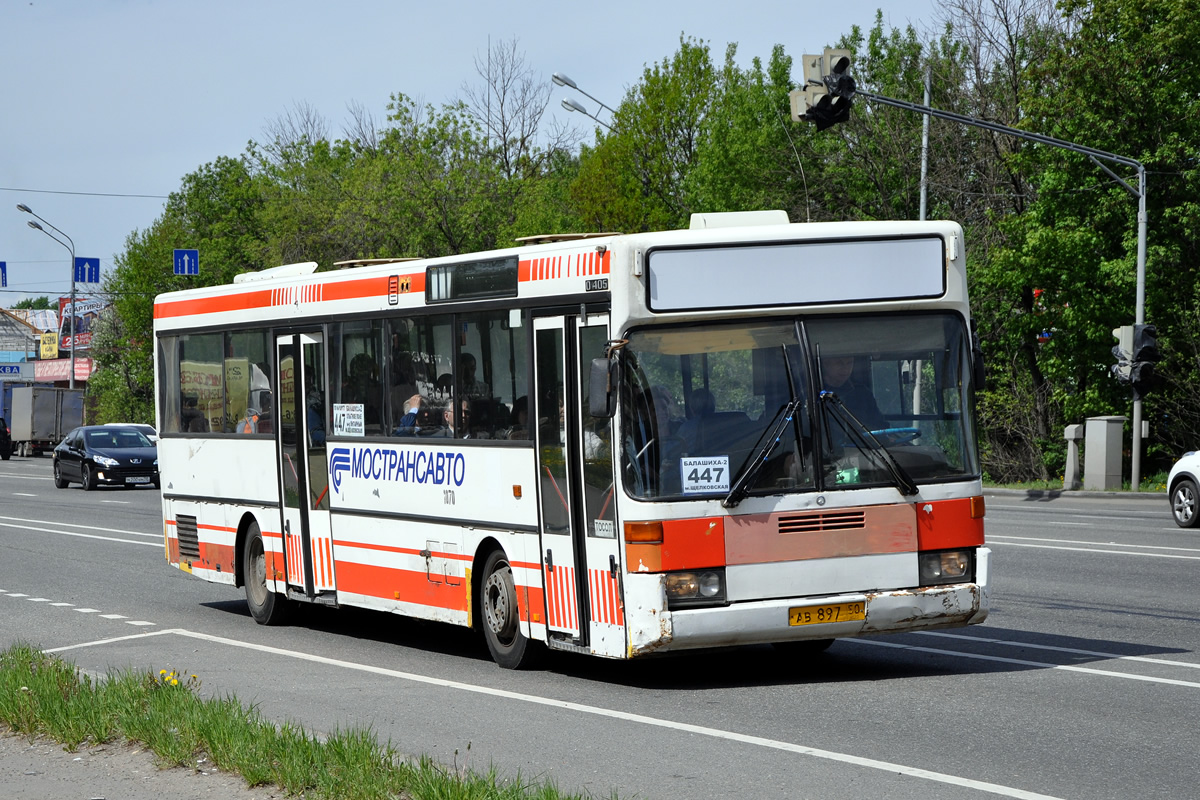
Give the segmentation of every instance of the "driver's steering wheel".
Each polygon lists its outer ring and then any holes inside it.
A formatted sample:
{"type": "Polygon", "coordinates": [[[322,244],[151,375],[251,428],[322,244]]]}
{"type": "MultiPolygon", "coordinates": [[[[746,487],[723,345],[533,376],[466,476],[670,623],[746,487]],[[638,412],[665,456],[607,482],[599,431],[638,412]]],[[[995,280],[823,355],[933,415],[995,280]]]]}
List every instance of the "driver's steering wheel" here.
{"type": "Polygon", "coordinates": [[[912,427],[895,427],[869,431],[875,438],[887,437],[890,444],[901,444],[911,442],[921,435],[921,429],[912,427]]]}

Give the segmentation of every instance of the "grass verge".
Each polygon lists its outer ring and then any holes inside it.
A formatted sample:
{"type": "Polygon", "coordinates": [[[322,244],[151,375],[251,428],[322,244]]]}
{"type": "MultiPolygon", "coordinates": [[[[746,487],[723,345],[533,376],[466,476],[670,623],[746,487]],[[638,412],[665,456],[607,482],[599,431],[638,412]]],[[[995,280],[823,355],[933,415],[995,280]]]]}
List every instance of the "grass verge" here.
{"type": "Polygon", "coordinates": [[[222,698],[201,698],[198,677],[161,670],[158,674],[121,670],[98,680],[80,672],[74,665],[26,644],[17,644],[0,653],[0,720],[15,732],[29,736],[44,735],[56,740],[72,751],[82,746],[124,739],[144,744],[155,753],[161,766],[194,767],[202,757],[223,770],[241,775],[249,787],[275,785],[295,796],[351,800],[394,798],[444,800],[562,800],[580,796],[561,794],[553,785],[500,780],[494,771],[482,775],[441,766],[429,758],[405,759],[388,744],[380,744],[370,729],[337,730],[322,740],[292,723],[274,724],[230,695],[222,698]]]}

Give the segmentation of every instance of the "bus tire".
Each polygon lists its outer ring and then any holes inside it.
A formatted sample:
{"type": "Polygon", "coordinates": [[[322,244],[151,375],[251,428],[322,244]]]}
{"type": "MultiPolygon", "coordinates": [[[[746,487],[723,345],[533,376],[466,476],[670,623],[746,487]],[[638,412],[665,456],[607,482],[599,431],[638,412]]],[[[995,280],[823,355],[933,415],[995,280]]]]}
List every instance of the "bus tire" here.
{"type": "Polygon", "coordinates": [[[790,658],[805,659],[819,654],[827,650],[835,640],[831,639],[819,639],[797,640],[771,643],[773,647],[779,655],[790,658]]]}
{"type": "Polygon", "coordinates": [[[258,523],[251,521],[248,526],[243,547],[243,566],[244,587],[249,609],[256,622],[263,625],[278,625],[286,621],[290,607],[289,601],[283,596],[270,590],[266,584],[266,559],[264,542],[258,523]]]}
{"type": "Polygon", "coordinates": [[[519,608],[516,589],[511,567],[503,552],[498,549],[491,552],[485,562],[480,590],[479,606],[482,614],[482,625],[485,639],[492,658],[500,667],[508,669],[519,669],[531,667],[535,661],[536,647],[520,630],[519,608]]]}

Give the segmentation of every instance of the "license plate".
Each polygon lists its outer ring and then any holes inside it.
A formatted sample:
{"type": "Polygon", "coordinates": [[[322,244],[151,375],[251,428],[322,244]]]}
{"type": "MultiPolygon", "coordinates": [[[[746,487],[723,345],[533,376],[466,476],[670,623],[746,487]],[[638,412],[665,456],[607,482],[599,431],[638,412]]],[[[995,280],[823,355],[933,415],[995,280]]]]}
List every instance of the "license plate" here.
{"type": "Polygon", "coordinates": [[[142,484],[151,482],[151,478],[147,476],[131,476],[125,478],[125,482],[131,484],[142,484]]]}
{"type": "Polygon", "coordinates": [[[801,607],[793,607],[789,609],[789,625],[793,626],[813,624],[853,621],[860,621],[865,619],[865,602],[856,601],[843,603],[801,607]]]}

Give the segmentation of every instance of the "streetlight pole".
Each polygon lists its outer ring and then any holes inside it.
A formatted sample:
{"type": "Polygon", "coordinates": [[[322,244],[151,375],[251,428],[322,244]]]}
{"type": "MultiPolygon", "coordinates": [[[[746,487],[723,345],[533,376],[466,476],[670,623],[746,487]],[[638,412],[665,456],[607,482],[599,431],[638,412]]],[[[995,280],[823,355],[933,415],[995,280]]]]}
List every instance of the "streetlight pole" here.
{"type": "MultiPolygon", "coordinates": [[[[552,75],[552,80],[556,85],[569,87],[599,104],[598,114],[600,110],[607,109],[610,113],[615,115],[615,110],[602,101],[583,90],[569,76],[555,71],[552,75]]],[[[588,112],[584,106],[574,99],[564,98],[560,104],[568,111],[582,113],[611,131],[613,130],[611,125],[603,121],[595,114],[588,112]]]]}
{"type": "Polygon", "coordinates": [[[33,216],[58,233],[66,239],[66,244],[48,231],[40,224],[31,220],[27,222],[30,227],[43,233],[56,242],[68,249],[71,257],[70,262],[71,285],[69,310],[70,318],[70,335],[71,347],[69,381],[69,389],[75,389],[76,343],[76,316],[75,312],[76,298],[75,263],[75,249],[73,241],[67,234],[35,213],[26,204],[17,204],[18,210],[33,216]]]}

